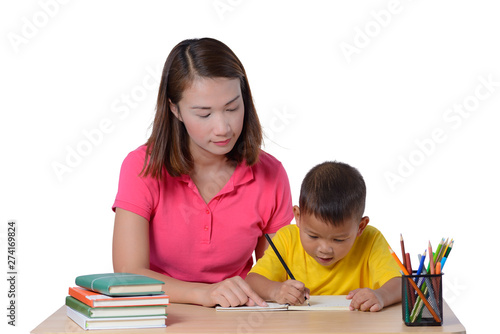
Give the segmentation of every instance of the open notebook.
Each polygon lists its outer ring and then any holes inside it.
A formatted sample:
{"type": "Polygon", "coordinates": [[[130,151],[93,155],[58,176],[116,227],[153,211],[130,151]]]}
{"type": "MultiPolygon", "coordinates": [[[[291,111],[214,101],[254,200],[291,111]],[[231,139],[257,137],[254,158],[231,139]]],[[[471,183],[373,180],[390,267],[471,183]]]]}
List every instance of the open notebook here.
{"type": "Polygon", "coordinates": [[[267,307],[255,306],[219,307],[221,306],[216,307],[216,311],[285,311],[289,310],[312,311],[322,311],[349,310],[349,306],[351,301],[346,299],[346,295],[317,295],[313,296],[310,296],[309,303],[310,301],[310,306],[305,303],[301,305],[296,305],[292,306],[287,304],[269,303],[267,307]]]}

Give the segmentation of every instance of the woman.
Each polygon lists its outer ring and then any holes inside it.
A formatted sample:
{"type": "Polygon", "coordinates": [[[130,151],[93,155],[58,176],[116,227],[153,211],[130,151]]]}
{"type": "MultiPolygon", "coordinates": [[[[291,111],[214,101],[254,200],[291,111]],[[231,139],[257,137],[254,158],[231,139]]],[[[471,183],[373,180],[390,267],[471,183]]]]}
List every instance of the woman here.
{"type": "Polygon", "coordinates": [[[206,306],[220,305],[225,307],[257,304],[265,307],[265,303],[243,280],[253,264],[252,253],[259,259],[268,245],[263,233],[273,234],[281,227],[290,223],[293,217],[290,189],[286,173],[280,162],[261,150],[262,133],[244,68],[236,56],[226,45],[214,39],[205,38],[184,41],[175,46],[166,60],[160,85],[152,133],[146,144],[131,152],[124,161],[121,170],[118,192],[113,208],[116,212],[113,242],[113,262],[115,272],[131,272],[155,278],[165,282],[164,289],[172,302],[200,304],[206,306]]]}

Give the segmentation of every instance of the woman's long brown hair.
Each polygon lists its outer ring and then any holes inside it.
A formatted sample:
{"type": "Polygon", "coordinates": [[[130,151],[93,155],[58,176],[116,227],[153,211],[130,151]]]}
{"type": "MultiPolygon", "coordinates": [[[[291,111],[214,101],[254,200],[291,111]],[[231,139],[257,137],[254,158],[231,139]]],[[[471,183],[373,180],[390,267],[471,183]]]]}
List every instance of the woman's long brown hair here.
{"type": "Polygon", "coordinates": [[[231,151],[227,153],[226,157],[239,163],[244,161],[249,167],[257,162],[262,141],[262,129],[254,105],[245,70],[242,64],[229,47],[217,40],[208,38],[184,40],[174,47],[166,60],[163,70],[157,101],[155,118],[153,122],[151,135],[146,143],[147,153],[142,172],[143,176],[150,176],[157,179],[162,179],[162,172],[164,167],[171,176],[179,176],[183,174],[189,174],[193,168],[193,159],[189,150],[189,140],[187,132],[183,123],[177,119],[170,109],[170,102],[177,105],[181,99],[183,91],[188,87],[196,77],[219,78],[239,78],[245,111],[243,127],[240,136],[231,151]]]}

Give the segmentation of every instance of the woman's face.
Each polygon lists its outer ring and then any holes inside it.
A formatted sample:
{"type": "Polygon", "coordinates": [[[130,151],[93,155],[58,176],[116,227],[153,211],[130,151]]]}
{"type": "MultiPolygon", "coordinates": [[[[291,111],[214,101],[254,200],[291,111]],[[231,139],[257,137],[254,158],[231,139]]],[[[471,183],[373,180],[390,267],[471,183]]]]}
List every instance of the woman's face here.
{"type": "Polygon", "coordinates": [[[225,78],[196,78],[188,88],[184,90],[182,98],[177,105],[171,103],[170,107],[175,116],[184,123],[190,138],[190,151],[194,158],[209,155],[224,155],[230,152],[234,146],[242,131],[244,116],[244,106],[239,79],[225,78]]]}

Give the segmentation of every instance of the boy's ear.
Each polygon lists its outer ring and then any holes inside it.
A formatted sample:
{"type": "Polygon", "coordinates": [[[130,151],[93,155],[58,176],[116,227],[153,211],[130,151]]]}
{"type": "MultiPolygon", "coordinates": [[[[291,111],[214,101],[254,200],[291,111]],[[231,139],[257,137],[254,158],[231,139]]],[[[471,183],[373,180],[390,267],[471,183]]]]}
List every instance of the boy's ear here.
{"type": "Polygon", "coordinates": [[[172,103],[172,102],[169,98],[168,103],[169,101],[169,106],[171,111],[178,120],[182,122],[182,119],[180,115],[179,110],[176,104],[172,103]]]}
{"type": "Polygon", "coordinates": [[[361,221],[358,227],[358,231],[356,237],[362,236],[361,235],[368,224],[369,222],[369,217],[367,216],[365,216],[361,218],[361,221]]]}
{"type": "Polygon", "coordinates": [[[295,205],[293,208],[294,218],[295,216],[295,221],[297,226],[300,227],[300,209],[299,207],[295,205]]]}

